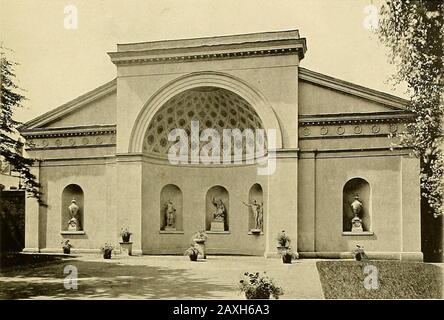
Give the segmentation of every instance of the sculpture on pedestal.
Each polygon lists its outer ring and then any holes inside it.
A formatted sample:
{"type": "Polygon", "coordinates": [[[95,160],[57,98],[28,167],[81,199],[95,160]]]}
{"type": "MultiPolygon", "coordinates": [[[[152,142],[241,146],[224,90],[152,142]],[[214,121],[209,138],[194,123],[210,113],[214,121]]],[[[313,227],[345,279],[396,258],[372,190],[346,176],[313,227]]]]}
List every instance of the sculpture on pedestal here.
{"type": "Polygon", "coordinates": [[[225,230],[226,208],[224,203],[223,203],[222,199],[215,200],[214,196],[211,203],[215,206],[216,210],[213,214],[213,220],[211,223],[211,231],[225,231],[225,230]]]}
{"type": "Polygon", "coordinates": [[[263,229],[263,203],[260,204],[255,200],[254,199],[252,203],[247,203],[243,202],[247,207],[251,208],[251,209],[253,213],[255,227],[251,230],[258,230],[262,231],[263,229]]]}
{"type": "Polygon", "coordinates": [[[68,207],[70,218],[70,219],[68,222],[68,231],[77,231],[81,230],[80,225],[78,214],[80,209],[76,203],[76,201],[74,198],[71,202],[70,206],[68,207]]]}
{"type": "Polygon", "coordinates": [[[362,221],[362,220],[359,216],[359,215],[363,208],[363,204],[359,199],[359,195],[356,195],[354,201],[350,204],[354,216],[351,222],[352,224],[352,232],[363,232],[362,221]]]}
{"type": "Polygon", "coordinates": [[[165,203],[165,215],[166,223],[165,230],[176,230],[176,210],[174,206],[174,204],[170,199],[169,201],[165,203]]]}

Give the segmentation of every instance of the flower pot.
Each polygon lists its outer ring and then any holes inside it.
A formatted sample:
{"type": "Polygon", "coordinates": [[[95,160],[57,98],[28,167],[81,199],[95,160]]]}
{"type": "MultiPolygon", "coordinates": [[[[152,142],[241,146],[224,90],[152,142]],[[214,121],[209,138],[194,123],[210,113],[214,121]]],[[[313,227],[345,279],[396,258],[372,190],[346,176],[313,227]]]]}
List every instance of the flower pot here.
{"type": "Polygon", "coordinates": [[[111,259],[111,255],[112,251],[110,250],[105,250],[103,253],[103,258],[106,259],[111,259]]]}
{"type": "Polygon", "coordinates": [[[63,253],[66,254],[70,254],[70,247],[63,247],[63,253]]]}
{"type": "Polygon", "coordinates": [[[283,255],[282,257],[283,263],[287,264],[291,264],[292,260],[292,255],[283,255]]]}
{"type": "Polygon", "coordinates": [[[189,255],[190,261],[197,261],[198,255],[189,255]]]}
{"type": "Polygon", "coordinates": [[[130,234],[128,235],[122,235],[122,242],[126,243],[131,241],[130,240],[131,235],[130,234]]]}
{"type": "Polygon", "coordinates": [[[202,259],[206,259],[205,246],[205,240],[201,239],[193,239],[193,240],[198,248],[199,248],[199,253],[198,257],[202,259]]]}
{"type": "Polygon", "coordinates": [[[268,292],[245,292],[245,295],[246,299],[250,300],[259,299],[270,299],[270,293],[268,292]]]}

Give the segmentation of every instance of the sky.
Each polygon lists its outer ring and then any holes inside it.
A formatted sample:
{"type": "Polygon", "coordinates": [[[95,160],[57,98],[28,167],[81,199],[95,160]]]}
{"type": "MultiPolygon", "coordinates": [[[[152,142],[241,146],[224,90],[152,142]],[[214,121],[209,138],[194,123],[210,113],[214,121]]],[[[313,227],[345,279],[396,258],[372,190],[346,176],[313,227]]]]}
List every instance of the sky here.
{"type": "Polygon", "coordinates": [[[106,52],[116,51],[116,43],[125,43],[187,38],[297,29],[302,37],[306,37],[308,50],[301,66],[315,71],[381,91],[405,97],[404,88],[393,91],[393,85],[388,80],[394,69],[388,62],[386,49],[379,41],[374,33],[364,26],[369,16],[368,5],[374,5],[377,9],[382,3],[378,0],[165,0],[0,0],[0,42],[12,51],[7,55],[20,64],[16,69],[19,83],[28,99],[25,103],[25,107],[16,113],[16,119],[25,122],[113,79],[117,73],[106,52]],[[65,29],[64,22],[67,15],[63,9],[73,4],[77,9],[78,19],[77,29],[65,29]]]}

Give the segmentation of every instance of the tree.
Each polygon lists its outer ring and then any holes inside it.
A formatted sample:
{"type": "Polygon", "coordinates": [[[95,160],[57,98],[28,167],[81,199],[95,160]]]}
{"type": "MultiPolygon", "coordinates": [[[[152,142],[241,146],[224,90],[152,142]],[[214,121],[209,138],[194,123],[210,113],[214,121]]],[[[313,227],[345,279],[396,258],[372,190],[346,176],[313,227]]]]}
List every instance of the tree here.
{"type": "Polygon", "coordinates": [[[42,198],[42,194],[40,191],[40,186],[35,175],[31,173],[30,167],[34,164],[35,160],[23,156],[23,152],[24,144],[19,137],[17,129],[21,123],[13,119],[14,111],[23,106],[22,102],[27,98],[19,92],[23,90],[17,84],[15,69],[16,63],[10,60],[6,56],[6,49],[0,46],[0,125],[0,159],[8,163],[12,166],[12,172],[17,174],[21,179],[24,188],[27,192],[29,196],[36,198],[40,205],[44,205],[42,198]]]}
{"type": "Polygon", "coordinates": [[[378,32],[380,40],[389,48],[390,62],[396,66],[397,71],[393,78],[396,85],[404,81],[407,85],[411,98],[407,108],[416,115],[414,122],[407,125],[406,132],[401,137],[401,143],[406,146],[412,147],[416,156],[420,159],[421,205],[422,225],[423,251],[426,257],[428,249],[430,254],[442,256],[442,235],[443,197],[444,190],[443,179],[443,169],[444,159],[442,147],[443,141],[443,128],[442,123],[444,114],[443,95],[444,72],[443,65],[443,36],[444,32],[443,13],[444,6],[442,0],[389,0],[382,6],[378,32]]]}

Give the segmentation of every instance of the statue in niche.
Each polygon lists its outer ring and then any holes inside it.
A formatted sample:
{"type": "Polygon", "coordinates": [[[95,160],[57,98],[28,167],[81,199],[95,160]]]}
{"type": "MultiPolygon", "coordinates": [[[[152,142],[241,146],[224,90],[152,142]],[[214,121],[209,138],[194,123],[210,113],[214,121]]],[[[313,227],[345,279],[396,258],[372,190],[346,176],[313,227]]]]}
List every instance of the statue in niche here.
{"type": "Polygon", "coordinates": [[[78,214],[80,209],[78,205],[77,206],[76,201],[74,198],[71,202],[70,206],[68,206],[69,216],[70,214],[70,219],[68,222],[68,231],[77,231],[81,230],[80,225],[79,218],[78,214]]]}
{"type": "Polygon", "coordinates": [[[169,201],[165,203],[165,213],[166,223],[165,230],[176,230],[176,225],[175,227],[176,219],[176,210],[172,201],[173,200],[167,200],[169,201]]]}
{"type": "Polygon", "coordinates": [[[363,204],[359,199],[359,195],[356,195],[354,201],[350,204],[354,216],[351,222],[352,224],[352,232],[363,232],[362,221],[362,220],[359,216],[363,208],[363,204]]]}
{"type": "Polygon", "coordinates": [[[247,207],[251,208],[252,212],[253,212],[254,222],[255,223],[254,230],[261,230],[262,232],[263,224],[263,202],[260,204],[255,200],[254,199],[252,203],[247,203],[243,202],[247,207]]]}
{"type": "Polygon", "coordinates": [[[226,214],[226,208],[222,200],[223,199],[216,200],[213,196],[212,203],[216,208],[216,210],[213,214],[213,221],[222,222],[226,221],[225,220],[226,214]]]}

